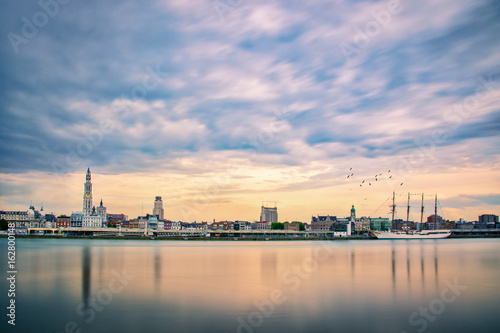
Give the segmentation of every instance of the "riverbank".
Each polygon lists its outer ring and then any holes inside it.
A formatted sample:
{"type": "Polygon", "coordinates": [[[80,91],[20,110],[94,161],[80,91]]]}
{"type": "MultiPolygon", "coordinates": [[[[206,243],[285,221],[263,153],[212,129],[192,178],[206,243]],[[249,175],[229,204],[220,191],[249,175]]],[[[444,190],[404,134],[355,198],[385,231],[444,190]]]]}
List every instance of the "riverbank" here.
{"type": "MultiPolygon", "coordinates": [[[[79,236],[35,235],[15,235],[16,239],[84,239],[94,240],[98,239],[109,240],[131,240],[154,241],[160,241],[164,240],[171,241],[248,241],[323,241],[327,240],[334,241],[363,240],[379,240],[375,237],[365,236],[329,237],[248,237],[167,237],[158,237],[136,236],[79,236]]],[[[450,239],[462,239],[485,238],[500,238],[500,235],[496,234],[469,234],[463,235],[453,234],[447,238],[450,239]]],[[[0,235],[0,238],[7,238],[7,235],[0,235]]]]}

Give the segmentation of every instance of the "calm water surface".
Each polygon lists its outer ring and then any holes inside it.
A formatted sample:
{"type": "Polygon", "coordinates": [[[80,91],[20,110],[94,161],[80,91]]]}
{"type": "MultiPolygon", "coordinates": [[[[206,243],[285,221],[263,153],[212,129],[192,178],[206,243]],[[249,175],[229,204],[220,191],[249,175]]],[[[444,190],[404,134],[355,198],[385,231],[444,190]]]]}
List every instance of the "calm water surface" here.
{"type": "MultiPolygon", "coordinates": [[[[500,239],[487,239],[408,241],[332,241],[328,242],[282,241],[271,242],[211,241],[134,241],[17,239],[17,324],[14,328],[6,324],[5,309],[1,326],[3,332],[197,332],[470,332],[500,332],[500,239]]],[[[7,283],[4,278],[1,283],[3,304],[7,305],[7,283]]],[[[1,253],[6,253],[7,239],[0,239],[1,253]]],[[[1,270],[7,272],[6,258],[1,258],[1,270]]]]}

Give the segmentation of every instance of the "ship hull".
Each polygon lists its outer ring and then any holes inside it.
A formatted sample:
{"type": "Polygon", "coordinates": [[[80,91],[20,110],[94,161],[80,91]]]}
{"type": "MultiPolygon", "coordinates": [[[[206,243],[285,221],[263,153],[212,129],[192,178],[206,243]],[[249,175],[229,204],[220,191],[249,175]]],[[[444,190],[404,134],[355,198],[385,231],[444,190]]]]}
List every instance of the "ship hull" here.
{"type": "Polygon", "coordinates": [[[378,239],[441,239],[449,237],[451,235],[451,231],[428,231],[430,232],[420,233],[416,232],[416,233],[393,232],[380,232],[376,234],[378,239]]]}

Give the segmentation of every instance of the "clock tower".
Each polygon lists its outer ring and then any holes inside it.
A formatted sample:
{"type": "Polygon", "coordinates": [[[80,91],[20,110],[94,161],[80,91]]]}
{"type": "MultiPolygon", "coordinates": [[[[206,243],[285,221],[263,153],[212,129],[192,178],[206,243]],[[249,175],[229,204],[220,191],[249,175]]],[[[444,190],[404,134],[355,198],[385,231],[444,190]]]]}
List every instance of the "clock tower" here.
{"type": "Polygon", "coordinates": [[[84,185],[83,203],[83,207],[82,211],[84,216],[88,216],[92,214],[92,210],[93,206],[92,201],[92,192],[91,173],[89,167],[86,174],[86,181],[84,185]]]}

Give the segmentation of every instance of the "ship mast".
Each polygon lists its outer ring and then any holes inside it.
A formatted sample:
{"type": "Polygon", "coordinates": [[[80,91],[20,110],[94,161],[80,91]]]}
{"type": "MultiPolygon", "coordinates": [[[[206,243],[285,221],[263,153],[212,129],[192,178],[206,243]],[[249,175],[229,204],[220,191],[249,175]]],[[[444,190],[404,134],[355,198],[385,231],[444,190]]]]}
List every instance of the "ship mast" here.
{"type": "Polygon", "coordinates": [[[393,202],[391,208],[392,206],[392,230],[395,230],[394,222],[395,210],[396,207],[395,202],[395,193],[393,190],[393,200],[392,200],[393,202]]]}
{"type": "Polygon", "coordinates": [[[437,218],[437,194],[435,194],[435,217],[434,230],[436,230],[437,218]]]}
{"type": "Polygon", "coordinates": [[[422,193],[422,197],[421,212],[420,228],[419,228],[421,232],[423,228],[423,222],[424,206],[424,193],[422,193]]]}
{"type": "Polygon", "coordinates": [[[410,205],[410,193],[408,193],[408,199],[407,208],[407,212],[406,227],[409,227],[409,221],[410,205]]]}

